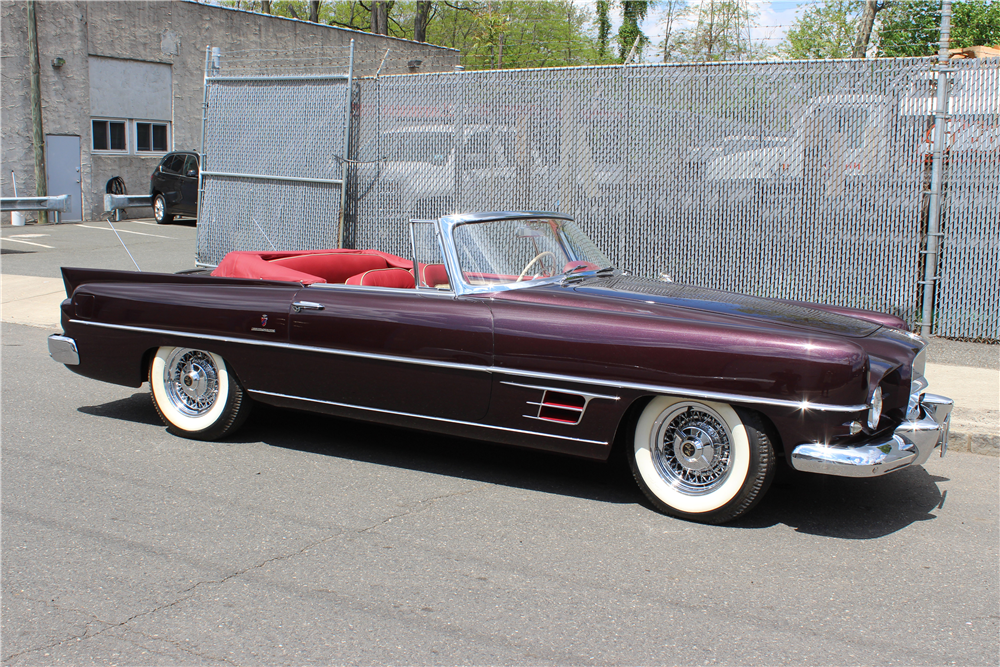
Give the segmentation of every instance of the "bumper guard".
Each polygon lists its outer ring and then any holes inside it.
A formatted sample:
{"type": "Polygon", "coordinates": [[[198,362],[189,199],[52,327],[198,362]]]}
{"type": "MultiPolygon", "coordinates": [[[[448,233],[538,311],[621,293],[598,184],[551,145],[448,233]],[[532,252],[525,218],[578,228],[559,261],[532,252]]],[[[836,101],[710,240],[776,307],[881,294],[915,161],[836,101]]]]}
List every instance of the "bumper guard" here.
{"type": "Polygon", "coordinates": [[[942,458],[946,452],[953,401],[949,398],[932,394],[922,394],[908,412],[909,419],[901,424],[891,436],[855,446],[841,447],[810,443],[800,444],[793,449],[791,460],[792,467],[801,471],[848,477],[874,477],[909,466],[923,464],[935,448],[940,447],[942,458]]]}

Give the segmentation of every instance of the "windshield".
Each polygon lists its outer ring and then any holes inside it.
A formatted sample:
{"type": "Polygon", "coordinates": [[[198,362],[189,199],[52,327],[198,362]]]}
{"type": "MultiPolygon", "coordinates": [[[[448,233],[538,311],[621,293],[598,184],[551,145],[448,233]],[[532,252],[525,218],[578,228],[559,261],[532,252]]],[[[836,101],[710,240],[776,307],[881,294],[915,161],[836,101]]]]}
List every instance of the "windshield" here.
{"type": "Polygon", "coordinates": [[[453,235],[457,257],[466,283],[475,286],[499,286],[610,267],[611,262],[573,222],[560,219],[534,218],[532,219],[498,220],[461,224],[455,227],[453,235]]]}

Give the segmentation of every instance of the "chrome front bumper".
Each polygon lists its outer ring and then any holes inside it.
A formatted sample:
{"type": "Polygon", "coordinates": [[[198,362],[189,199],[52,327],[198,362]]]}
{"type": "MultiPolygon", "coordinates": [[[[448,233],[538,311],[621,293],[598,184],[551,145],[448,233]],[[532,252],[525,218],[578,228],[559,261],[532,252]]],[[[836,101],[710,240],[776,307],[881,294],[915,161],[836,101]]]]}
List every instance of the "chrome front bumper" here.
{"type": "Polygon", "coordinates": [[[909,466],[923,464],[935,448],[940,447],[943,457],[947,448],[951,412],[953,407],[952,399],[932,394],[920,394],[908,411],[908,420],[903,422],[891,436],[855,446],[841,447],[810,443],[800,444],[793,449],[791,460],[792,467],[801,471],[848,477],[874,477],[909,466]]]}
{"type": "Polygon", "coordinates": [[[80,362],[77,347],[74,339],[65,336],[52,334],[48,338],[48,348],[50,356],[56,361],[68,365],[79,365],[80,362]]]}

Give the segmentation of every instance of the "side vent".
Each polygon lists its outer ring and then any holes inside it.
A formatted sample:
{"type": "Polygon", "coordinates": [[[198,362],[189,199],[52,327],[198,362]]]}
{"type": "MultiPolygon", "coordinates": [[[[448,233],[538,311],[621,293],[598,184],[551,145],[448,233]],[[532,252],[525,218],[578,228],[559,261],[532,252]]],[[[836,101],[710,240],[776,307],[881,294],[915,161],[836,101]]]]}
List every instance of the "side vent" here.
{"type": "Polygon", "coordinates": [[[541,391],[541,401],[525,401],[533,414],[525,414],[521,416],[529,419],[546,421],[566,425],[579,425],[586,410],[591,401],[596,399],[601,400],[618,401],[621,397],[614,395],[598,394],[581,391],[567,391],[563,389],[520,383],[501,379],[500,384],[541,391]]]}
{"type": "Polygon", "coordinates": [[[533,405],[538,405],[537,419],[574,425],[579,424],[585,409],[587,401],[585,396],[548,390],[543,395],[541,403],[529,403],[533,405]]]}

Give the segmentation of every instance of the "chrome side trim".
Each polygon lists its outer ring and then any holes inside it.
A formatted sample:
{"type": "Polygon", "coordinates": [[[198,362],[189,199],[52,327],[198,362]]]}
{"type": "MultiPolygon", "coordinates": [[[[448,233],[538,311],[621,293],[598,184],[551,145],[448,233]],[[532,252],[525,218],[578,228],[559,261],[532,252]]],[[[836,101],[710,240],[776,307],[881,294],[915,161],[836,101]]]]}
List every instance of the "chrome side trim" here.
{"type": "Polygon", "coordinates": [[[454,424],[529,435],[600,445],[608,445],[608,441],[601,441],[578,438],[526,430],[431,416],[337,402],[290,395],[260,390],[248,389],[249,393],[333,406],[366,411],[454,424]]]}
{"type": "Polygon", "coordinates": [[[52,334],[48,338],[48,348],[51,358],[60,363],[67,365],[79,365],[79,353],[74,339],[65,336],[52,334]]]}
{"type": "Polygon", "coordinates": [[[564,393],[570,393],[579,395],[593,399],[602,399],[618,401],[621,397],[615,396],[589,393],[576,390],[549,386],[544,386],[519,383],[510,381],[502,380],[500,384],[540,390],[545,391],[552,391],[564,393]]]}
{"type": "MultiPolygon", "coordinates": [[[[483,366],[453,362],[437,361],[398,356],[301,345],[277,341],[193,333],[180,331],[85,321],[74,319],[70,323],[121,330],[175,336],[220,342],[278,348],[343,356],[458,370],[482,372],[541,380],[583,384],[611,388],[626,389],[659,394],[729,403],[764,405],[808,411],[850,413],[868,411],[867,404],[847,405],[838,405],[791,400],[738,395],[719,392],[692,390],[686,388],[609,380],[514,369],[496,366],[483,366]]],[[[554,391],[568,391],[553,388],[554,391]]]]}
{"type": "Polygon", "coordinates": [[[491,367],[451,362],[427,360],[389,355],[385,355],[295,344],[274,340],[241,338],[208,334],[190,333],[181,331],[84,321],[73,319],[71,323],[136,332],[178,336],[219,342],[285,349],[375,360],[470,371],[491,372],[491,367]]]}
{"type": "MultiPolygon", "coordinates": [[[[585,384],[641,391],[680,397],[695,398],[727,403],[766,405],[791,408],[805,411],[812,410],[824,412],[844,412],[848,413],[865,411],[869,408],[866,404],[848,405],[836,405],[781,399],[753,397],[717,392],[694,390],[677,387],[628,382],[621,382],[574,376],[519,370],[494,366],[490,370],[500,374],[544,380],[585,384]]],[[[566,389],[552,389],[556,391],[574,393],[566,389]]]]}

